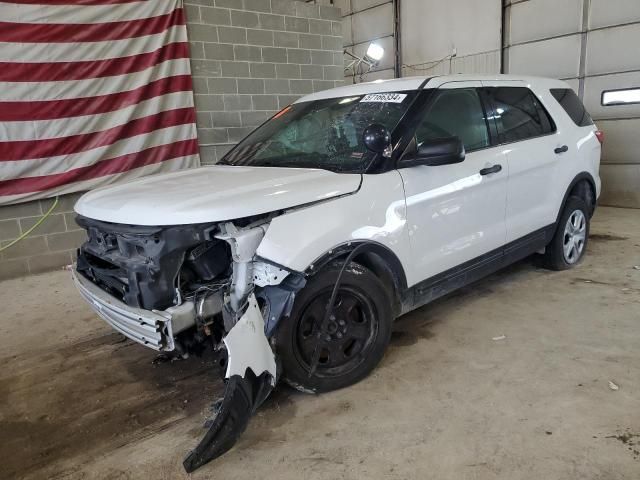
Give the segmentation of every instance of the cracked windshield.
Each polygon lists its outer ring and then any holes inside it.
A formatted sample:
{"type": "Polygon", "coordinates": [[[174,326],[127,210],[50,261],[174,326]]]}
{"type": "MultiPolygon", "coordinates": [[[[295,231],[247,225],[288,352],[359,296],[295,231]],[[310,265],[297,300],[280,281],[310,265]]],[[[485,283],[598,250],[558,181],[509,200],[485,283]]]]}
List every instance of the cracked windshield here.
{"type": "Polygon", "coordinates": [[[230,165],[318,168],[339,172],[358,173],[366,170],[373,158],[368,152],[362,139],[364,129],[371,124],[383,124],[391,133],[412,101],[415,92],[389,92],[328,99],[292,104],[282,110],[246,138],[219,163],[230,165]]]}

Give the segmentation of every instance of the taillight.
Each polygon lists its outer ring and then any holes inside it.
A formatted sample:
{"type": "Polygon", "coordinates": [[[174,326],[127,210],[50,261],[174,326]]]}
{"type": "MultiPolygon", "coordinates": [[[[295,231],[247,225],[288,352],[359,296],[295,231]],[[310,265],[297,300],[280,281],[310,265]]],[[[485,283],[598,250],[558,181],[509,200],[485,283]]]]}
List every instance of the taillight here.
{"type": "Polygon", "coordinates": [[[605,139],[604,132],[599,130],[597,130],[596,132],[595,130],[595,135],[602,146],[602,143],[603,145],[605,139]]]}

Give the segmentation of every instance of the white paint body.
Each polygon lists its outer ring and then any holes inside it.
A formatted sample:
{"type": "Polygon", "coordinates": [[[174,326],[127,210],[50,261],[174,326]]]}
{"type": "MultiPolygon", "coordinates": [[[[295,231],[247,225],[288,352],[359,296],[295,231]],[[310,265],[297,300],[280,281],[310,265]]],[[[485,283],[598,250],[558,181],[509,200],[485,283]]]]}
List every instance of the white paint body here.
{"type": "MultiPolygon", "coordinates": [[[[75,207],[80,215],[110,222],[145,225],[170,225],[230,220],[273,211],[290,209],[272,219],[257,251],[258,256],[292,270],[304,271],[318,258],[335,247],[356,240],[372,240],[385,246],[396,255],[403,267],[409,287],[432,276],[500,247],[509,242],[555,222],[565,194],[576,175],[586,171],[596,182],[596,198],[600,193],[599,165],[600,145],[594,133],[595,126],[577,127],[549,93],[549,88],[570,88],[565,82],[534,77],[457,75],[431,78],[422,88],[448,88],[508,85],[527,86],[538,96],[556,122],[557,131],[552,134],[469,153],[463,163],[431,167],[420,166],[378,174],[340,174],[310,169],[217,166],[152,177],[87,193],[75,207]],[[478,170],[496,164],[503,165],[500,173],[481,176],[478,170]],[[569,152],[557,155],[553,149],[566,143],[569,152]]],[[[365,94],[417,90],[426,79],[414,77],[340,87],[301,98],[298,102],[365,94]]]]}

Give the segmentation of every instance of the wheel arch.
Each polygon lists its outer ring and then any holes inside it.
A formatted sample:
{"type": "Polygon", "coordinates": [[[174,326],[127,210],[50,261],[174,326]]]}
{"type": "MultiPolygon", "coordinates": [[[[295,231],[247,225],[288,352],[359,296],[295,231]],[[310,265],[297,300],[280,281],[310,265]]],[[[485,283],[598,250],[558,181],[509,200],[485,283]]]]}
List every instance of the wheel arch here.
{"type": "Polygon", "coordinates": [[[366,240],[356,240],[337,245],[315,259],[305,271],[305,275],[313,275],[332,262],[343,260],[358,246],[359,251],[353,259],[353,261],[369,269],[388,286],[393,289],[390,293],[393,297],[395,314],[399,316],[403,294],[407,289],[407,280],[405,271],[401,262],[394,252],[384,245],[374,241],[366,240]]]}
{"type": "Polygon", "coordinates": [[[584,199],[587,204],[590,208],[590,216],[592,216],[595,210],[596,204],[596,184],[592,175],[587,172],[582,172],[576,175],[567,188],[564,195],[556,217],[556,227],[564,209],[567,201],[569,197],[574,195],[584,199]]]}

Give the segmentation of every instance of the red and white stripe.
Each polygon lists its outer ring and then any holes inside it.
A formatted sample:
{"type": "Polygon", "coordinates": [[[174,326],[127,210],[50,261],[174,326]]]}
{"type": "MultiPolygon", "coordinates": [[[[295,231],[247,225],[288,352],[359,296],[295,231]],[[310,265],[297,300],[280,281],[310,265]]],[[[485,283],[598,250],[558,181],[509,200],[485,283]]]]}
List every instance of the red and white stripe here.
{"type": "Polygon", "coordinates": [[[199,161],[187,36],[182,0],[16,0],[12,2],[0,2],[0,205],[70,193],[154,173],[173,171],[198,165],[199,161]]]}

